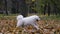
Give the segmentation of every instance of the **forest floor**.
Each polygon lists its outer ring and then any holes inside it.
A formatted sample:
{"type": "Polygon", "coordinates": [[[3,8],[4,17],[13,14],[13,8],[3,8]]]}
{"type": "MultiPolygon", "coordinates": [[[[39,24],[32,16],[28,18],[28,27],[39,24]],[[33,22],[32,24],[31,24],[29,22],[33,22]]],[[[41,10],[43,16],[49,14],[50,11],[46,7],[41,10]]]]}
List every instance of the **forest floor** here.
{"type": "Polygon", "coordinates": [[[23,28],[17,28],[16,30],[16,25],[17,21],[16,20],[16,16],[1,16],[0,19],[0,34],[2,33],[3,34],[3,33],[6,34],[60,34],[60,16],[42,16],[41,14],[40,18],[41,16],[41,20],[38,22],[37,22],[39,26],[40,30],[35,30],[33,26],[28,26],[30,27],[26,26],[28,27],[23,27],[28,31],[23,31],[23,28]]]}

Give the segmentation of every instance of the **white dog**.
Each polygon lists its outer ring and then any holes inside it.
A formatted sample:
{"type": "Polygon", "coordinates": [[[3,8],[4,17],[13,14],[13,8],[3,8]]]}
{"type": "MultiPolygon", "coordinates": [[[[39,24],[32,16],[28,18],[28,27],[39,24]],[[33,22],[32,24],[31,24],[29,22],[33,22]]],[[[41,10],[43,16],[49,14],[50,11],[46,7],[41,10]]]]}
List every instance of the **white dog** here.
{"type": "Polygon", "coordinates": [[[24,25],[22,26],[31,25],[33,26],[37,29],[39,29],[38,24],[37,25],[36,21],[40,20],[39,16],[35,15],[27,17],[24,18],[22,15],[18,15],[17,18],[17,27],[21,26],[24,25]]]}

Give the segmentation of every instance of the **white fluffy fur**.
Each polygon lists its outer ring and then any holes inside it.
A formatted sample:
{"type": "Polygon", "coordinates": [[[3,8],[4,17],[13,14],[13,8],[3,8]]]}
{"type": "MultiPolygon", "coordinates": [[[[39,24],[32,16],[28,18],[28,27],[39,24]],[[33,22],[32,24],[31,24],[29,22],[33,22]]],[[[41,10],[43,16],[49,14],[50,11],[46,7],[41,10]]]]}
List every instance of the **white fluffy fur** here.
{"type": "Polygon", "coordinates": [[[23,18],[23,16],[22,15],[18,15],[17,18],[17,27],[24,25],[24,26],[27,25],[31,25],[35,27],[36,29],[40,29],[38,27],[38,24],[35,22],[38,20],[40,20],[39,16],[35,15],[23,18]]]}
{"type": "Polygon", "coordinates": [[[23,16],[22,15],[18,15],[17,18],[17,20],[19,20],[23,19],[23,16]]]}

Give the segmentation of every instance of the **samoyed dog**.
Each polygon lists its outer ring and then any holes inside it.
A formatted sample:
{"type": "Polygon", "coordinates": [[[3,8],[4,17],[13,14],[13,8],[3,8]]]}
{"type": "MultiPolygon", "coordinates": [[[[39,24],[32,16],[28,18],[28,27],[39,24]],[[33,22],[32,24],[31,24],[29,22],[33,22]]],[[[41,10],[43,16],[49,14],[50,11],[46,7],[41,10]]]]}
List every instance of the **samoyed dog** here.
{"type": "Polygon", "coordinates": [[[34,26],[38,31],[39,28],[37,23],[40,19],[39,16],[35,15],[34,15],[27,17],[23,17],[22,15],[18,15],[17,18],[17,27],[26,26],[26,25],[30,25],[34,26]]]}

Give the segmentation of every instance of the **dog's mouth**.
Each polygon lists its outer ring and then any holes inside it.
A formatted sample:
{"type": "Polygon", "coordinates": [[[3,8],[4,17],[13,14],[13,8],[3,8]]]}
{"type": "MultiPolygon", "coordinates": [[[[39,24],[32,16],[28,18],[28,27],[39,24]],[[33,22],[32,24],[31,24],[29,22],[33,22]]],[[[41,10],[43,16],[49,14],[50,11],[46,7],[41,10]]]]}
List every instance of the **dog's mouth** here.
{"type": "Polygon", "coordinates": [[[39,21],[37,18],[36,21],[39,21]]]}

